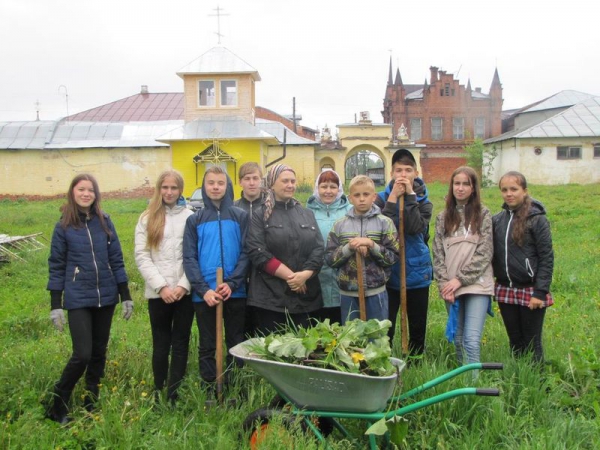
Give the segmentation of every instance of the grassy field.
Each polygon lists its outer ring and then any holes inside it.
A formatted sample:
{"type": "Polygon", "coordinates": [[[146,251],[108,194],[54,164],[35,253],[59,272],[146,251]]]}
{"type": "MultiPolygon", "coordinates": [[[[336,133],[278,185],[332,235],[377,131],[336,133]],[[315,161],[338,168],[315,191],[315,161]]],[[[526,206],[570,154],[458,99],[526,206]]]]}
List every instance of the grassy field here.
{"type": "MultiPolygon", "coordinates": [[[[240,378],[249,394],[237,407],[204,409],[205,395],[198,386],[197,333],[194,329],[188,372],[178,405],[173,409],[152,402],[151,335],[142,282],[133,260],[133,230],[138,217],[146,204],[145,199],[105,201],[104,209],[111,214],[122,242],[135,305],[134,317],[127,323],[115,315],[98,412],[88,415],[81,406],[82,388],[78,386],[73,397],[73,423],[65,429],[44,418],[41,403],[48,399],[50,390],[68,358],[71,346],[68,334],[55,331],[49,319],[47,250],[27,255],[26,261],[0,265],[0,448],[5,449],[116,449],[230,449],[247,447],[240,425],[250,412],[268,403],[274,391],[266,382],[246,368],[240,378]]],[[[507,449],[597,449],[600,436],[600,337],[600,215],[600,185],[532,187],[529,192],[546,205],[552,226],[556,258],[552,289],[557,303],[547,311],[544,340],[548,364],[542,374],[524,361],[514,361],[509,354],[506,334],[499,314],[487,320],[481,355],[483,361],[504,362],[503,372],[483,372],[476,386],[500,388],[501,397],[459,397],[409,414],[409,448],[446,449],[500,448],[507,449]]],[[[409,367],[402,376],[404,391],[455,368],[454,350],[444,339],[446,312],[434,286],[431,290],[426,358],[421,365],[409,367]]],[[[31,202],[23,201],[0,201],[0,234],[21,235],[40,232],[48,239],[59,214],[59,201],[31,202]]],[[[266,441],[263,448],[280,449],[318,449],[318,442],[297,429],[276,434],[266,441]]],[[[447,186],[435,183],[429,187],[435,215],[441,208],[447,186]]],[[[495,213],[502,202],[498,189],[484,189],[484,203],[495,213]]],[[[433,390],[437,393],[470,385],[470,376],[463,375],[433,390]]],[[[369,425],[358,420],[344,422],[359,438],[369,425]]],[[[334,433],[328,441],[332,449],[347,449],[350,444],[334,433]]]]}

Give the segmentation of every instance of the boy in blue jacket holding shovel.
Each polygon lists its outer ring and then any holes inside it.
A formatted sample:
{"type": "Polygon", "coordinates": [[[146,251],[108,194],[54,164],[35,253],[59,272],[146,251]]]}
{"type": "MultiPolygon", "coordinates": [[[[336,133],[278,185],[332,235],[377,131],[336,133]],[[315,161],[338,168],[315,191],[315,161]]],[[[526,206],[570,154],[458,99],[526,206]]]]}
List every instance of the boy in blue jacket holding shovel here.
{"type": "MultiPolygon", "coordinates": [[[[223,319],[225,327],[225,340],[227,348],[231,348],[244,340],[244,324],[246,300],[246,289],[245,282],[249,261],[243,245],[248,227],[248,212],[233,206],[233,188],[231,180],[223,169],[217,166],[213,166],[206,170],[203,182],[202,191],[205,206],[187,219],[183,243],[183,263],[185,272],[192,289],[192,296],[200,338],[199,349],[199,369],[202,380],[210,387],[216,379],[216,305],[223,301],[223,319]],[[217,284],[217,268],[223,269],[223,283],[217,284]]],[[[234,361],[232,356],[227,354],[227,367],[231,368],[234,362],[241,367],[241,361],[234,361]]]]}

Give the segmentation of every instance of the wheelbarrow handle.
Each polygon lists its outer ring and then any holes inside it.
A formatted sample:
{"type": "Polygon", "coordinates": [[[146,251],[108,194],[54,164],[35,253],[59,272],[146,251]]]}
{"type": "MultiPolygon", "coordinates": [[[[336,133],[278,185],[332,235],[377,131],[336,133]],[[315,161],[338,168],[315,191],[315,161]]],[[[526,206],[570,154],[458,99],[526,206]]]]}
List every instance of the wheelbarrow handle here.
{"type": "Polygon", "coordinates": [[[503,370],[503,363],[482,363],[481,365],[481,369],[486,370],[503,370]]]}
{"type": "Polygon", "coordinates": [[[498,396],[501,394],[500,393],[499,389],[495,388],[477,388],[476,391],[475,395],[482,396],[498,396]]]}

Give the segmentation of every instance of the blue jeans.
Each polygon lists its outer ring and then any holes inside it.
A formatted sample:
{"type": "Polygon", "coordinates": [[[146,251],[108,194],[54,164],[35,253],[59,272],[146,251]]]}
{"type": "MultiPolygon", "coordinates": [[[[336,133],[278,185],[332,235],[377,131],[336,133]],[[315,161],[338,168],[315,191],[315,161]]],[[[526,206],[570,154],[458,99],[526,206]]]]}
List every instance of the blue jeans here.
{"type": "MultiPolygon", "coordinates": [[[[473,294],[465,294],[458,297],[459,305],[459,313],[457,327],[454,339],[457,359],[460,364],[480,362],[480,344],[491,296],[487,295],[473,294]]],[[[450,304],[446,303],[448,309],[450,304]]]]}
{"type": "MultiPolygon", "coordinates": [[[[388,296],[385,290],[378,294],[370,296],[366,296],[365,300],[367,320],[372,319],[384,320],[388,318],[388,296]]],[[[341,303],[340,303],[342,326],[346,322],[360,317],[359,305],[359,301],[358,297],[354,297],[341,294],[340,297],[341,303]]]]}

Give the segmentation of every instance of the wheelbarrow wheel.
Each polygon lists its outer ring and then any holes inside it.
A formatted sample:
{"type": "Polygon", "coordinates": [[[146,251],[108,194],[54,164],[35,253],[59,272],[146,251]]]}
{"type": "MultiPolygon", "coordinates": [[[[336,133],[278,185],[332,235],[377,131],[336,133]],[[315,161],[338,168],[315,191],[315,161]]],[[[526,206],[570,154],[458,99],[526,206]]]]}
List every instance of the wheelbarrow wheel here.
{"type": "MultiPolygon", "coordinates": [[[[333,431],[335,427],[333,418],[323,417],[315,417],[310,419],[324,437],[329,436],[333,431]]],[[[278,393],[273,398],[269,404],[268,409],[285,409],[288,404],[278,393]]],[[[302,429],[308,432],[306,424],[302,421],[302,429]]]]}
{"type": "Polygon", "coordinates": [[[294,418],[284,413],[280,409],[260,408],[247,416],[242,425],[242,427],[248,439],[249,445],[251,450],[259,449],[261,444],[273,434],[276,433],[276,438],[278,442],[289,442],[291,448],[293,445],[293,437],[287,433],[286,429],[290,427],[293,423],[294,418]],[[278,417],[283,427],[274,427],[272,423],[274,416],[278,417]]]}

